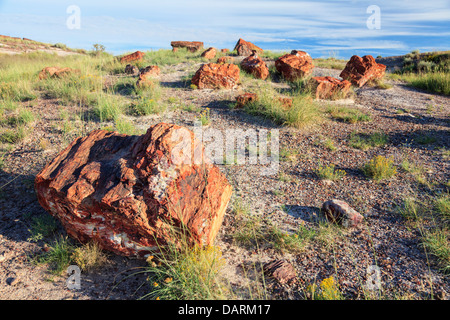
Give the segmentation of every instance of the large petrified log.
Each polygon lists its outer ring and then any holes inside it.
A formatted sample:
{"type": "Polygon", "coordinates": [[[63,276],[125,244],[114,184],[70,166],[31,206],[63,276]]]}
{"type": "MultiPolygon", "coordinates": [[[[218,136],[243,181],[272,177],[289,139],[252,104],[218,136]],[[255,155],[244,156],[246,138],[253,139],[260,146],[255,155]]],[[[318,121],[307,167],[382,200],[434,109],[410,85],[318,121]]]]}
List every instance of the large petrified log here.
{"type": "Polygon", "coordinates": [[[198,89],[218,89],[222,88],[229,89],[235,88],[239,84],[240,78],[240,71],[239,67],[233,64],[222,64],[208,63],[200,67],[192,78],[191,83],[197,86],[198,89]]]}
{"type": "Polygon", "coordinates": [[[362,58],[354,54],[347,63],[343,71],[341,72],[340,77],[351,82],[354,86],[361,87],[369,81],[383,78],[386,70],[386,66],[382,64],[377,63],[374,58],[370,55],[363,56],[362,58]]]}
{"type": "Polygon", "coordinates": [[[204,44],[202,43],[204,42],[194,41],[173,41],[172,40],[171,45],[174,51],[179,48],[185,48],[190,52],[196,52],[203,49],[204,44]]]}
{"type": "Polygon", "coordinates": [[[142,61],[142,60],[145,55],[145,53],[140,51],[137,51],[133,53],[128,55],[123,56],[120,60],[121,63],[125,63],[138,61],[142,61]]]}
{"type": "Polygon", "coordinates": [[[77,138],[39,173],[34,181],[39,203],[49,212],[60,220],[68,234],[82,242],[97,241],[103,248],[122,255],[145,256],[162,245],[179,241],[174,232],[184,226],[190,244],[208,245],[212,243],[222,223],[224,214],[230,198],[232,189],[225,176],[220,172],[219,168],[203,157],[203,144],[194,138],[193,132],[187,129],[173,124],[160,123],[150,127],[144,136],[131,136],[103,130],[96,130],[84,137],[77,138]]]}
{"type": "Polygon", "coordinates": [[[257,55],[256,51],[252,51],[254,52],[249,56],[241,61],[241,68],[248,73],[259,79],[265,80],[269,75],[269,70],[265,62],[257,55]]]}
{"type": "Polygon", "coordinates": [[[240,38],[236,44],[234,48],[234,50],[238,52],[236,53],[240,56],[248,56],[252,54],[254,50],[255,51],[259,54],[263,54],[263,49],[250,42],[246,41],[241,38],[240,38]]]}
{"type": "Polygon", "coordinates": [[[298,79],[303,78],[311,74],[314,67],[312,59],[310,55],[304,51],[292,50],[291,54],[287,54],[282,56],[275,61],[275,66],[278,72],[280,72],[285,79],[289,81],[294,81],[298,79]]]}

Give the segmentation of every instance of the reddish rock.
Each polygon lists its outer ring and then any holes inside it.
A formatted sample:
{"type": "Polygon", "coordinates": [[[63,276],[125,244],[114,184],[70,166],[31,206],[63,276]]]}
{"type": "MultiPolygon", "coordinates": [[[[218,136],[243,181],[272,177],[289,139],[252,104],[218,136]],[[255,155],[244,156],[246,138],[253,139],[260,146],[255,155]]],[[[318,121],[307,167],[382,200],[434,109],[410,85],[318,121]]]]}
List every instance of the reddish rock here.
{"type": "Polygon", "coordinates": [[[248,103],[256,101],[258,98],[257,94],[253,93],[243,93],[245,94],[238,95],[236,98],[236,104],[235,108],[242,108],[248,103]]]}
{"type": "Polygon", "coordinates": [[[265,274],[269,277],[273,278],[283,285],[286,284],[294,284],[297,280],[297,276],[295,268],[288,262],[284,260],[274,260],[268,263],[263,266],[263,270],[265,274]]]}
{"type": "Polygon", "coordinates": [[[125,72],[126,74],[135,75],[139,74],[139,68],[136,66],[129,64],[125,67],[125,72]]]}
{"type": "Polygon", "coordinates": [[[351,85],[349,81],[345,80],[341,80],[328,76],[324,77],[315,77],[311,78],[310,83],[312,89],[315,94],[316,99],[327,99],[344,98],[348,95],[351,85]]]}
{"type": "Polygon", "coordinates": [[[241,68],[246,72],[253,75],[255,77],[259,79],[265,80],[268,76],[269,74],[269,70],[265,62],[257,55],[256,51],[255,50],[250,56],[246,58],[241,61],[241,68]]]}
{"type": "Polygon", "coordinates": [[[239,84],[240,78],[240,71],[239,67],[233,64],[220,64],[211,63],[205,64],[196,72],[191,81],[192,84],[196,85],[198,89],[210,88],[211,89],[217,89],[221,88],[230,89],[235,88],[239,84]]]}
{"type": "Polygon", "coordinates": [[[291,54],[287,54],[282,56],[275,61],[275,66],[278,72],[280,72],[285,79],[289,81],[294,81],[297,79],[303,78],[311,74],[314,67],[312,59],[308,53],[302,51],[292,50],[291,54]]]}
{"type": "Polygon", "coordinates": [[[121,63],[125,63],[138,61],[142,61],[143,57],[144,57],[145,53],[140,51],[137,51],[133,53],[128,55],[124,56],[120,59],[121,63]]]}
{"type": "Polygon", "coordinates": [[[231,196],[232,188],[218,167],[202,156],[204,151],[202,143],[195,139],[192,131],[173,124],[160,123],[150,127],[145,135],[137,136],[130,136],[104,130],[96,130],[83,137],[77,138],[64,150],[60,153],[36,176],[35,187],[39,203],[51,214],[59,219],[69,235],[82,242],[95,241],[104,249],[123,255],[138,256],[143,257],[153,251],[158,251],[158,246],[179,241],[174,232],[174,228],[185,226],[184,234],[188,236],[188,244],[211,245],[222,223],[224,214],[231,196]]]}
{"type": "Polygon", "coordinates": [[[292,106],[293,101],[292,98],[286,97],[280,97],[277,99],[281,102],[282,106],[285,110],[289,110],[292,106]]]}
{"type": "Polygon", "coordinates": [[[176,48],[175,46],[172,50],[172,52],[177,52],[178,50],[177,46],[176,48]]]}
{"type": "Polygon", "coordinates": [[[229,56],[224,56],[219,58],[218,58],[216,63],[220,64],[227,63],[234,63],[234,61],[233,57],[229,56]]]}
{"type": "Polygon", "coordinates": [[[137,82],[137,86],[140,86],[145,83],[149,82],[151,77],[158,76],[160,73],[160,69],[158,66],[154,65],[155,66],[148,66],[142,69],[139,74],[139,78],[137,82]]]}
{"type": "Polygon", "coordinates": [[[42,69],[38,76],[40,80],[46,79],[50,77],[59,78],[60,78],[76,71],[68,67],[63,68],[55,67],[47,67],[43,69],[42,69]]]}
{"type": "Polygon", "coordinates": [[[260,54],[263,53],[263,49],[262,49],[259,47],[250,42],[244,40],[240,38],[237,43],[234,49],[238,54],[240,56],[248,56],[250,55],[255,51],[260,54]]]}
{"type": "Polygon", "coordinates": [[[363,220],[363,216],[355,210],[348,205],[345,201],[333,199],[325,202],[322,206],[322,211],[329,222],[340,224],[346,227],[355,227],[361,224],[363,220]]]}
{"type": "Polygon", "coordinates": [[[362,58],[354,54],[347,63],[343,71],[341,72],[340,77],[351,82],[354,86],[361,87],[366,83],[372,80],[380,79],[385,75],[386,66],[382,64],[377,63],[374,58],[370,55],[363,56],[362,58]]]}
{"type": "Polygon", "coordinates": [[[216,49],[212,47],[209,48],[201,54],[201,56],[207,59],[211,59],[215,58],[216,54],[216,49]]]}
{"type": "Polygon", "coordinates": [[[220,50],[222,51],[220,52],[224,53],[228,53],[229,51],[230,50],[225,48],[220,50]]]}
{"type": "Polygon", "coordinates": [[[190,52],[195,52],[199,51],[203,49],[203,42],[193,41],[192,42],[188,41],[173,41],[172,40],[171,45],[173,49],[178,48],[185,48],[190,52]]]}

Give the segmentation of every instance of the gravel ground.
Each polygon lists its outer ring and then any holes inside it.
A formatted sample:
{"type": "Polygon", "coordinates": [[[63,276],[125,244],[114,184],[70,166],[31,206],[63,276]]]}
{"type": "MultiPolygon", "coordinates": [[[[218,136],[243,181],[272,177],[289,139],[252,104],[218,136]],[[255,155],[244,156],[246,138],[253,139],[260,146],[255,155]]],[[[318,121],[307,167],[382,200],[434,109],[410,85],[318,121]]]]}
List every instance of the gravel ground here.
{"type": "MultiPolygon", "coordinates": [[[[269,247],[245,248],[233,242],[231,235],[235,227],[232,205],[228,208],[223,226],[217,239],[225,260],[224,275],[236,291],[245,295],[249,277],[248,268],[275,259],[287,259],[296,269],[299,282],[293,285],[282,286],[270,281],[267,290],[270,299],[302,299],[305,286],[331,276],[335,278],[346,298],[363,299],[362,287],[366,280],[368,266],[377,265],[381,270],[383,291],[389,296],[425,299],[438,295],[445,297],[450,289],[448,279],[439,271],[433,258],[426,255],[420,244],[420,234],[393,210],[408,194],[421,188],[410,174],[399,170],[397,175],[387,182],[376,183],[366,178],[359,168],[375,155],[392,156],[397,166],[405,159],[425,167],[427,178],[439,184],[449,180],[449,165],[438,148],[449,148],[450,136],[448,132],[450,104],[450,98],[415,90],[401,83],[389,82],[393,87],[387,90],[368,88],[357,89],[354,100],[342,102],[372,115],[373,121],[351,124],[328,120],[308,130],[280,127],[263,118],[251,116],[240,110],[231,110],[228,106],[243,89],[233,90],[191,90],[184,87],[182,78],[196,70],[198,65],[181,64],[162,68],[161,84],[166,87],[164,97],[176,97],[185,105],[193,105],[211,110],[211,128],[223,131],[227,129],[278,129],[280,133],[280,149],[297,149],[298,157],[293,161],[281,161],[278,175],[264,176],[260,174],[261,166],[252,165],[220,165],[235,190],[232,200],[240,199],[249,205],[252,213],[265,217],[288,233],[301,225],[313,229],[318,227],[319,209],[324,201],[334,198],[345,200],[365,217],[364,226],[348,230],[340,229],[324,243],[314,242],[300,253],[281,253],[269,247]],[[389,142],[386,146],[363,151],[348,146],[349,135],[354,132],[383,132],[389,135],[389,142]],[[342,180],[334,182],[321,181],[313,174],[319,162],[323,164],[332,163],[347,173],[342,180]],[[425,132],[437,138],[435,143],[424,145],[417,144],[412,139],[413,135],[425,132]],[[326,138],[333,140],[336,151],[328,151],[321,142],[326,138]]],[[[82,274],[82,289],[75,291],[67,290],[66,275],[53,276],[46,266],[33,264],[33,257],[44,248],[44,241],[29,242],[30,217],[46,214],[37,201],[33,187],[34,175],[75,137],[65,137],[56,129],[60,124],[57,101],[40,100],[32,108],[40,117],[28,138],[7,155],[0,179],[2,190],[0,201],[0,257],[4,257],[0,263],[0,299],[135,299],[145,294],[145,274],[136,274],[146,263],[136,259],[109,255],[107,265],[99,270],[82,274]],[[44,138],[49,144],[44,150],[39,146],[44,138]]],[[[199,114],[179,110],[158,115],[132,119],[138,128],[146,129],[149,125],[163,121],[192,126],[199,114]]],[[[316,68],[315,75],[339,76],[339,70],[316,68]]],[[[98,122],[83,123],[85,133],[99,126],[98,122]]]]}

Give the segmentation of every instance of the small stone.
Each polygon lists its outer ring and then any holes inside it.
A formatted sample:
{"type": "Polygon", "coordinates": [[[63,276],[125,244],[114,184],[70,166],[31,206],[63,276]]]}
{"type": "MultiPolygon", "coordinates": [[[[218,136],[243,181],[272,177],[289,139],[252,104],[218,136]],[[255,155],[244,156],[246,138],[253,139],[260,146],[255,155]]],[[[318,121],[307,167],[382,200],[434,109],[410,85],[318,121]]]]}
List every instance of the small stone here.
{"type": "Polygon", "coordinates": [[[288,262],[284,260],[274,260],[265,264],[263,267],[264,273],[278,281],[281,284],[289,284],[295,282],[297,275],[294,267],[288,262]]]}
{"type": "Polygon", "coordinates": [[[363,216],[355,210],[348,205],[345,201],[333,199],[325,202],[322,206],[322,211],[329,222],[340,224],[346,227],[355,227],[359,225],[363,220],[363,216]]]}

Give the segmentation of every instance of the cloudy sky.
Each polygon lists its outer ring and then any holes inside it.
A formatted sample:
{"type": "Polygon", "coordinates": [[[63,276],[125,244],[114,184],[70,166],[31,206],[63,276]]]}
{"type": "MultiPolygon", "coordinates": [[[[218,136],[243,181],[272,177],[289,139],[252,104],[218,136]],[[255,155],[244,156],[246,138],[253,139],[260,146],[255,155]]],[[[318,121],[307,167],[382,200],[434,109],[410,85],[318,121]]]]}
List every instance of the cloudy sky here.
{"type": "Polygon", "coordinates": [[[307,51],[314,57],[335,56],[348,59],[352,54],[388,55],[403,54],[415,49],[423,51],[450,50],[450,0],[336,0],[332,1],[260,0],[193,0],[145,1],[129,0],[125,1],[63,0],[53,1],[39,0],[0,0],[0,34],[30,38],[39,41],[51,43],[61,42],[75,48],[91,49],[94,43],[104,44],[108,52],[118,54],[135,50],[146,50],[170,47],[170,42],[176,40],[202,41],[208,46],[232,49],[239,38],[251,41],[264,49],[273,50],[285,50],[298,49],[307,51]],[[79,28],[69,28],[67,22],[72,26],[77,21],[72,15],[76,12],[67,9],[74,5],[80,9],[79,28]],[[379,17],[376,11],[370,10],[375,5],[379,10],[379,17]]]}

